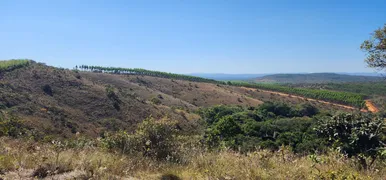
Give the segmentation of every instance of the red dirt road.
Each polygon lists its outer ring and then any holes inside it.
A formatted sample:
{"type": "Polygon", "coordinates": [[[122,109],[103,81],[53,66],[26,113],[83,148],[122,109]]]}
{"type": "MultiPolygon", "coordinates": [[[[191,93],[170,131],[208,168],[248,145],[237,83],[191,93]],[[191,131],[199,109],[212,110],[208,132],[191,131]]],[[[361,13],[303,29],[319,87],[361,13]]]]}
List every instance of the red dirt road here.
{"type": "MultiPolygon", "coordinates": [[[[352,106],[345,105],[329,102],[315,99],[307,98],[295,95],[292,95],[284,93],[272,91],[262,90],[263,89],[258,89],[259,91],[276,94],[282,96],[289,96],[298,98],[306,100],[305,99],[309,100],[307,101],[312,101],[327,104],[342,107],[347,109],[351,109],[353,110],[358,109],[352,106]]],[[[369,100],[365,100],[365,104],[368,110],[364,109],[361,109],[362,112],[366,112],[369,111],[373,113],[377,113],[379,111],[377,107],[375,107],[373,103],[369,100]]],[[[248,90],[256,90],[253,88],[241,87],[248,90]]]]}
{"type": "Polygon", "coordinates": [[[365,103],[366,106],[369,111],[375,113],[379,112],[379,110],[370,100],[366,100],[365,103]]]}

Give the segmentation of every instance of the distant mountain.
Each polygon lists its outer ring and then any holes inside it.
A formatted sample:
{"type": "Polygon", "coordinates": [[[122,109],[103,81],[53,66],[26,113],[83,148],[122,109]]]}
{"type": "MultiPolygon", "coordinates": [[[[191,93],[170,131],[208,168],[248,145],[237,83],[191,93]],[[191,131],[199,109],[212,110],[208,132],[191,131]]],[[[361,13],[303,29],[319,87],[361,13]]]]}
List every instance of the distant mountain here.
{"type": "MultiPolygon", "coordinates": [[[[370,80],[368,79],[374,80],[373,77],[385,77],[386,75],[385,74],[377,73],[365,73],[361,72],[355,73],[340,72],[338,73],[287,73],[283,74],[275,73],[250,74],[237,74],[215,73],[192,73],[188,75],[191,75],[205,78],[224,81],[225,80],[247,80],[260,79],[263,77],[267,77],[268,82],[270,80],[270,76],[276,77],[277,74],[278,76],[278,80],[283,78],[287,75],[289,75],[289,77],[296,77],[304,75],[305,76],[309,76],[309,78],[317,78],[316,80],[320,79],[324,80],[328,80],[328,82],[342,82],[338,79],[341,79],[343,83],[344,82],[360,82],[370,80]],[[361,76],[359,77],[359,81],[357,81],[358,76],[361,76]],[[350,77],[350,76],[354,76],[355,77],[350,77]],[[319,76],[319,78],[316,77],[319,76]]],[[[274,80],[276,79],[271,79],[274,80]]]]}
{"type": "Polygon", "coordinates": [[[253,81],[258,82],[263,82],[284,83],[332,83],[353,82],[365,82],[378,81],[383,80],[383,78],[378,76],[349,75],[348,74],[328,73],[310,73],[308,74],[278,74],[268,75],[254,79],[256,80],[253,81]]]}
{"type": "Polygon", "coordinates": [[[215,73],[191,73],[193,74],[188,74],[191,75],[206,78],[217,80],[249,80],[265,76],[270,74],[233,74],[215,73]]]}
{"type": "Polygon", "coordinates": [[[383,77],[386,75],[382,73],[359,73],[361,72],[357,73],[347,73],[341,72],[343,73],[336,73],[339,74],[351,75],[358,76],[372,76],[383,77]]]}

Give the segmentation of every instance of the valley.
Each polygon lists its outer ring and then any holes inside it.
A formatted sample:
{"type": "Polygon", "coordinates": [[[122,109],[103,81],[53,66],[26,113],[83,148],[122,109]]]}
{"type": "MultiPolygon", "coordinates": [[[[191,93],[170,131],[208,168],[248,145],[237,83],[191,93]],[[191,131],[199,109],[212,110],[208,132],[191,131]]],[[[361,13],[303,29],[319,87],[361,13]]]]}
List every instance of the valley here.
{"type": "MultiPolygon", "coordinates": [[[[330,170],[336,168],[337,163],[345,178],[354,170],[360,178],[365,176],[364,172],[353,169],[350,164],[353,159],[337,160],[328,139],[329,132],[322,129],[338,128],[335,123],[341,118],[353,123],[372,122],[370,129],[384,121],[381,113],[383,107],[377,107],[372,99],[364,99],[365,95],[343,91],[307,89],[303,86],[294,88],[283,85],[258,84],[243,82],[227,82],[141,69],[109,68],[82,65],[82,70],[57,68],[30,60],[13,60],[0,63],[0,153],[0,178],[11,179],[53,178],[64,179],[71,177],[88,179],[92,178],[101,179],[121,178],[134,179],[158,179],[164,177],[222,177],[229,171],[229,176],[236,179],[255,178],[268,178],[280,169],[272,167],[267,173],[262,173],[266,166],[263,161],[278,165],[285,165],[285,168],[307,164],[308,167],[277,174],[275,178],[281,178],[289,175],[294,178],[301,176],[314,177],[332,177],[330,170]],[[319,158],[330,159],[330,164],[320,164],[326,171],[318,171],[310,166],[315,162],[300,154],[312,154],[319,158]],[[244,174],[237,173],[242,170],[228,171],[234,165],[251,172],[244,174]],[[223,167],[212,168],[212,163],[226,163],[223,167]],[[250,167],[243,166],[246,161],[257,161],[250,167]],[[242,157],[240,162],[230,164],[229,160],[242,157]],[[258,169],[258,173],[254,173],[251,169],[258,169]],[[357,106],[363,102],[363,106],[357,106]]],[[[380,177],[385,174],[371,170],[374,177],[380,177]]]]}
{"type": "Polygon", "coordinates": [[[67,136],[78,133],[95,136],[106,130],[113,130],[120,126],[130,131],[136,124],[150,115],[156,118],[167,116],[181,121],[182,125],[188,127],[192,119],[198,120],[193,112],[200,107],[208,107],[220,104],[226,105],[255,106],[267,101],[276,101],[294,104],[309,102],[319,108],[329,111],[335,111],[339,109],[345,111],[352,111],[356,108],[339,104],[271,91],[227,85],[223,83],[216,83],[198,82],[133,74],[129,75],[102,73],[98,73],[60,69],[43,65],[39,63],[33,63],[27,67],[3,73],[0,82],[1,93],[0,100],[3,107],[25,119],[28,126],[39,129],[39,131],[67,136]],[[107,87],[111,87],[114,98],[108,97],[107,87]],[[106,127],[106,123],[113,123],[106,127]]]}
{"type": "Polygon", "coordinates": [[[235,180],[386,180],[386,2],[382,1],[270,1],[123,1],[54,1],[38,0],[0,1],[1,23],[0,40],[0,180],[235,180]]]}

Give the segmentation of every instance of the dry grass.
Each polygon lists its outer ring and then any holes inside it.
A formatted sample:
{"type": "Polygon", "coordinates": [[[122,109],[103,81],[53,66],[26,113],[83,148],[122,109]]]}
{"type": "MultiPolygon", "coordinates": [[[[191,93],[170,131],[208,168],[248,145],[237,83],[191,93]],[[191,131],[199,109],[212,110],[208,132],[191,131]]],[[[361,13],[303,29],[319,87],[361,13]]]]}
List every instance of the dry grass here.
{"type": "MultiPolygon", "coordinates": [[[[246,107],[251,106],[255,107],[266,101],[275,101],[296,104],[307,102],[301,98],[281,96],[261,91],[232,86],[193,82],[146,76],[129,75],[131,76],[85,72],[78,72],[50,67],[35,63],[32,63],[27,67],[1,73],[0,88],[0,109],[16,115],[25,120],[26,126],[44,134],[56,135],[63,137],[73,137],[77,132],[92,137],[96,137],[104,131],[115,131],[117,126],[127,131],[135,130],[135,124],[150,116],[157,118],[167,116],[180,122],[182,128],[194,125],[192,119],[198,119],[193,112],[200,107],[210,107],[214,105],[238,105],[246,107]],[[114,92],[119,99],[113,100],[107,96],[106,86],[114,87],[114,92]],[[178,107],[186,113],[175,112],[172,107],[178,107]],[[150,101],[153,97],[160,97],[155,104],[150,101]],[[106,122],[110,126],[105,126],[106,122]]],[[[326,109],[333,111],[342,109],[317,102],[310,102],[321,110],[326,109]]]]}
{"type": "Polygon", "coordinates": [[[358,170],[355,165],[354,161],[343,156],[337,153],[332,152],[327,155],[314,156],[314,159],[307,156],[297,156],[283,148],[281,152],[272,152],[263,150],[245,155],[230,151],[212,152],[207,152],[191,148],[186,148],[186,151],[183,155],[185,161],[181,163],[161,162],[139,156],[125,155],[106,151],[96,147],[88,146],[81,148],[59,149],[49,144],[44,144],[25,141],[2,138],[0,141],[0,178],[7,179],[34,179],[33,174],[41,173],[48,179],[91,179],[171,179],[179,177],[181,179],[384,179],[386,176],[386,169],[385,164],[378,164],[376,168],[366,171],[358,170]]]}
{"type": "Polygon", "coordinates": [[[317,158],[323,159],[323,163],[316,164],[307,156],[301,157],[297,157],[287,151],[284,154],[265,151],[260,151],[246,155],[247,156],[232,152],[225,152],[210,154],[204,154],[198,157],[189,165],[175,174],[181,174],[181,177],[190,177],[194,176],[200,179],[335,179],[382,179],[386,174],[373,171],[364,172],[355,170],[353,162],[350,160],[333,153],[328,155],[324,155],[317,158]]]}

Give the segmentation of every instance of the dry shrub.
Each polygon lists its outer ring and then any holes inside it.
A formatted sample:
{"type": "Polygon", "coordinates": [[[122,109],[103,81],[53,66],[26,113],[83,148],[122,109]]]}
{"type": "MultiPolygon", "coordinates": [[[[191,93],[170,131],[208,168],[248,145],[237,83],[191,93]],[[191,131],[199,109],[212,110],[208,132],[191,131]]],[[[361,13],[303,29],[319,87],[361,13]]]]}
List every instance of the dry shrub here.
{"type": "Polygon", "coordinates": [[[47,163],[47,164],[42,165],[38,167],[38,168],[33,171],[32,176],[33,177],[41,178],[45,178],[45,177],[63,173],[68,172],[73,170],[69,165],[69,164],[66,165],[62,164],[58,165],[52,164],[47,163]]]}
{"type": "Polygon", "coordinates": [[[286,147],[282,147],[280,151],[276,152],[261,150],[245,154],[227,150],[215,152],[208,152],[194,145],[194,137],[178,137],[177,141],[183,140],[186,142],[180,145],[180,157],[183,157],[184,162],[160,161],[153,158],[128,154],[123,154],[104,150],[98,147],[70,148],[61,151],[58,162],[59,165],[55,165],[56,159],[56,151],[54,145],[42,144],[33,144],[35,150],[31,152],[30,144],[22,140],[9,139],[5,141],[0,138],[1,145],[0,149],[1,153],[0,167],[8,167],[5,171],[6,174],[0,174],[0,178],[7,179],[28,179],[34,175],[40,177],[48,176],[45,178],[58,177],[62,173],[70,170],[81,172],[72,177],[78,179],[122,179],[126,178],[153,179],[167,178],[172,179],[177,177],[181,179],[383,179],[386,175],[386,166],[380,163],[372,170],[365,171],[357,169],[353,160],[344,156],[337,152],[330,152],[324,155],[301,156],[293,154],[286,147]],[[13,177],[7,176],[9,172],[21,170],[23,169],[34,169],[35,171],[24,177],[13,177]],[[55,172],[59,166],[59,171],[55,172]]]}
{"type": "Polygon", "coordinates": [[[139,124],[134,134],[129,134],[123,131],[113,134],[106,134],[102,141],[103,146],[109,149],[114,149],[118,150],[122,153],[129,154],[139,154],[146,157],[154,158],[158,160],[178,160],[178,144],[176,141],[176,137],[178,132],[175,125],[175,122],[172,122],[167,119],[163,119],[158,121],[151,117],[139,124]]]}
{"type": "Polygon", "coordinates": [[[384,167],[374,171],[362,171],[354,168],[355,166],[352,160],[342,156],[338,153],[332,152],[326,155],[321,155],[317,157],[323,160],[316,164],[307,156],[297,156],[286,150],[282,153],[267,151],[258,151],[245,155],[230,151],[226,151],[209,153],[204,153],[191,161],[191,163],[175,172],[178,176],[185,178],[194,177],[200,179],[381,179],[385,176],[386,168],[384,167]]]}

